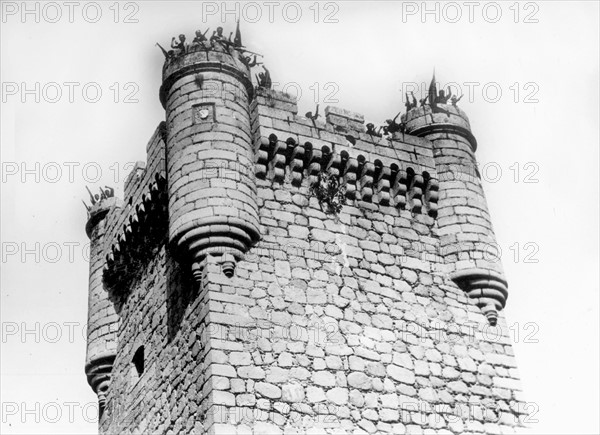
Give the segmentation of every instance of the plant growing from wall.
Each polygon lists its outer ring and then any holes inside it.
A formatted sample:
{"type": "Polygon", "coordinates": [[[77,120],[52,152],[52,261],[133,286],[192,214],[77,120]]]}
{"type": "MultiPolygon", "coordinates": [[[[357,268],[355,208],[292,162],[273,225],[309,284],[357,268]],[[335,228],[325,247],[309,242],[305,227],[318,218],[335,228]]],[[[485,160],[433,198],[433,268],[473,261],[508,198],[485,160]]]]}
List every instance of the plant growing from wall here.
{"type": "Polygon", "coordinates": [[[337,215],[346,203],[346,189],[345,185],[340,184],[339,179],[337,176],[329,171],[325,171],[321,170],[318,174],[317,180],[311,188],[311,193],[316,196],[321,208],[324,213],[337,215]]]}

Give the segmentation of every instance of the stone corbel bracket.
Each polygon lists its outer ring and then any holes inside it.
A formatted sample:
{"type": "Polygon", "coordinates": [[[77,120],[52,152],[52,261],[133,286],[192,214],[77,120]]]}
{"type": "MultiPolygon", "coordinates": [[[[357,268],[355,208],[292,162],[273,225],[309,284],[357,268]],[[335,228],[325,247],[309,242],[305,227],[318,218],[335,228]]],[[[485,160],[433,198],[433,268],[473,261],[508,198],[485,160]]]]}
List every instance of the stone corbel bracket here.
{"type": "Polygon", "coordinates": [[[167,182],[163,173],[156,173],[154,182],[150,183],[146,192],[142,194],[138,203],[134,204],[130,201],[125,222],[121,230],[117,232],[111,246],[107,248],[106,261],[103,270],[103,280],[106,287],[113,292],[122,287],[117,285],[130,279],[137,270],[141,261],[146,259],[166,235],[168,219],[167,210],[168,205],[167,188],[167,182]]]}
{"type": "Polygon", "coordinates": [[[479,269],[466,269],[454,272],[450,275],[451,279],[471,298],[475,300],[476,304],[482,311],[492,326],[496,325],[498,317],[498,312],[502,310],[505,306],[508,295],[508,288],[506,280],[498,273],[491,270],[479,269]]]}
{"type": "Polygon", "coordinates": [[[111,380],[111,375],[115,357],[114,355],[110,354],[109,355],[103,356],[94,360],[93,364],[89,364],[86,368],[86,375],[89,384],[98,397],[98,402],[101,416],[106,406],[106,396],[111,380]]]}
{"type": "Polygon", "coordinates": [[[268,179],[281,184],[288,178],[293,186],[299,187],[306,178],[310,188],[317,183],[319,172],[326,171],[337,177],[340,184],[346,187],[346,196],[348,200],[395,207],[400,210],[409,210],[415,214],[425,213],[431,217],[436,219],[439,185],[438,180],[425,171],[418,175],[412,167],[401,168],[395,163],[387,165],[378,159],[371,162],[361,153],[354,159],[345,149],[339,153],[334,152],[327,146],[317,149],[308,141],[301,145],[291,138],[281,142],[274,133],[268,137],[262,137],[257,142],[255,148],[255,176],[260,179],[268,179]]]}

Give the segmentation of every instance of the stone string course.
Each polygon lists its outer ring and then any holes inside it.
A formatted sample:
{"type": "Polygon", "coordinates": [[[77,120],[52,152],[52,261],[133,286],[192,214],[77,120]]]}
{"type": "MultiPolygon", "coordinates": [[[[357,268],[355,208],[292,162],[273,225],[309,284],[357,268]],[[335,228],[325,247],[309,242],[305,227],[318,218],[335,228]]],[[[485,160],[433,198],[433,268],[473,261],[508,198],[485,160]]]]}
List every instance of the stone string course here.
{"type": "Polygon", "coordinates": [[[433,114],[419,107],[406,118],[408,130],[389,139],[367,135],[362,115],[336,108],[327,108],[324,122],[299,116],[295,100],[281,92],[249,88],[242,78],[249,72],[223,54],[210,51],[165,67],[166,80],[161,93],[168,119],[158,127],[147,146],[147,165],[138,164],[125,182],[125,197],[91,212],[90,321],[86,367],[90,383],[103,401],[99,429],[100,433],[293,434],[512,433],[525,422],[526,410],[506,320],[500,310],[496,326],[489,326],[486,308],[498,302],[486,292],[506,290],[501,264],[485,257],[484,245],[495,240],[479,179],[456,180],[448,165],[467,171],[474,160],[474,144],[461,129],[438,130],[440,125],[468,123],[462,111],[450,108],[451,115],[433,114]],[[346,202],[338,216],[326,215],[310,189],[321,171],[331,171],[346,187],[346,202]],[[217,97],[202,93],[204,84],[219,81],[225,91],[217,97]],[[235,252],[235,273],[224,274],[224,253],[235,252]],[[127,268],[117,267],[113,246],[118,246],[127,268]],[[138,225],[141,206],[150,218],[148,226],[138,225]],[[212,239],[203,232],[205,227],[218,228],[212,239]],[[229,65],[221,72],[214,71],[216,61],[229,65]],[[136,238],[134,226],[148,236],[136,238]],[[439,125],[430,130],[427,118],[439,125]],[[226,68],[242,71],[238,77],[226,68]]]}

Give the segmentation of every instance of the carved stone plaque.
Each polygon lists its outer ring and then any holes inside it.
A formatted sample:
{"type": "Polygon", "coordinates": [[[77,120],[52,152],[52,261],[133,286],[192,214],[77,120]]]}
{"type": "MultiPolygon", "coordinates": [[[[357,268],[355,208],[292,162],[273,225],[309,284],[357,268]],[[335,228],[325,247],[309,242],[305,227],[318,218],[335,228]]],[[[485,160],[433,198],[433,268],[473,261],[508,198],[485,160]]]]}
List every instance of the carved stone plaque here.
{"type": "Polygon", "coordinates": [[[215,122],[215,108],[214,103],[203,103],[205,104],[200,104],[193,106],[192,111],[193,109],[193,123],[196,124],[210,122],[215,122]]]}

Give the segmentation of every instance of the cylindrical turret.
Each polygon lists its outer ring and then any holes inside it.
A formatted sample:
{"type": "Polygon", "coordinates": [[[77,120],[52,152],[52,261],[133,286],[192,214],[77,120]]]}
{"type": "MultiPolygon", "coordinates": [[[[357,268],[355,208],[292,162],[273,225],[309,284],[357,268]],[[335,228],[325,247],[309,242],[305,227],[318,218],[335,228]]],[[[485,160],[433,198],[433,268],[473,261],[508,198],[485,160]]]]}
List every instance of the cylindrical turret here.
{"type": "Polygon", "coordinates": [[[111,377],[111,372],[117,349],[117,338],[119,317],[116,313],[113,303],[109,298],[109,294],[103,285],[102,274],[105,259],[104,242],[106,227],[106,215],[112,209],[122,207],[118,198],[110,197],[101,200],[90,208],[86,229],[87,234],[90,239],[90,259],[87,337],[87,346],[85,370],[88,382],[98,397],[100,411],[101,415],[106,404],[106,394],[111,377]]]}
{"type": "Polygon", "coordinates": [[[439,180],[438,225],[441,242],[441,253],[447,263],[453,265],[452,279],[471,297],[475,299],[491,324],[495,325],[499,311],[504,307],[507,295],[507,286],[498,254],[497,246],[474,153],[478,144],[471,132],[469,121],[465,113],[455,105],[437,104],[414,108],[405,115],[406,131],[410,134],[432,140],[434,157],[439,180]]]}
{"type": "Polygon", "coordinates": [[[202,261],[208,255],[221,257],[224,272],[230,277],[234,272],[235,263],[258,240],[259,226],[255,178],[252,168],[254,163],[249,104],[253,90],[249,69],[240,59],[240,54],[234,48],[226,49],[226,43],[216,42],[212,46],[207,43],[193,44],[168,56],[163,71],[163,82],[160,92],[161,101],[166,110],[168,190],[169,196],[169,241],[181,260],[191,263],[195,278],[199,280],[202,261]]]}

